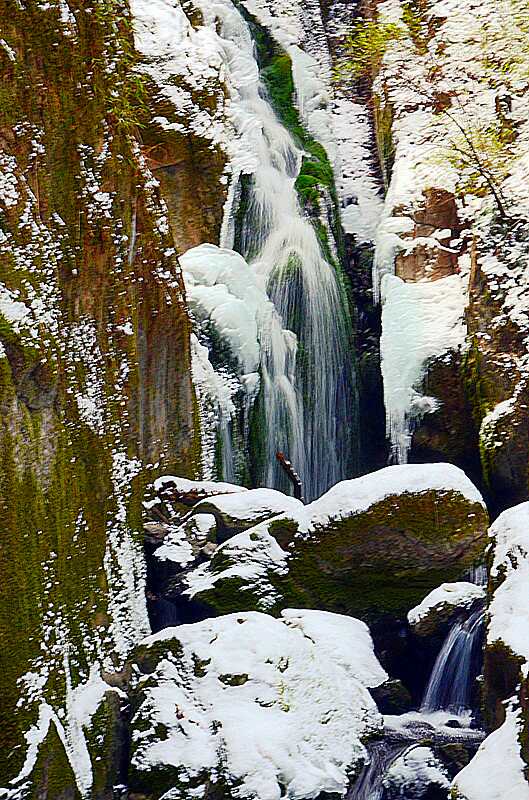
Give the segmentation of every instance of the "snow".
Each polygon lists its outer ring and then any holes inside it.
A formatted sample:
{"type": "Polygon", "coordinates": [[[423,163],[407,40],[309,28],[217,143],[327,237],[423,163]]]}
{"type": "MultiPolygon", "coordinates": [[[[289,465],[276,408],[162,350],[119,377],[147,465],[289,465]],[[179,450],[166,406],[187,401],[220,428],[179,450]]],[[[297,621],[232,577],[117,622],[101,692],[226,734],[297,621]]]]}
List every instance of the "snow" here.
{"type": "Polygon", "coordinates": [[[464,314],[466,302],[466,283],[460,275],[451,275],[433,282],[427,281],[408,283],[395,276],[386,275],[382,282],[383,307],[382,312],[381,361],[388,433],[391,440],[394,458],[400,463],[406,463],[414,425],[423,415],[437,410],[440,406],[436,399],[422,395],[420,386],[428,360],[440,356],[451,350],[458,350],[464,346],[466,333],[464,314]]]}
{"type": "Polygon", "coordinates": [[[529,628],[529,603],[527,593],[529,582],[529,501],[506,510],[499,516],[489,530],[493,548],[493,558],[490,574],[493,582],[500,582],[494,592],[489,607],[489,623],[487,631],[487,644],[490,646],[499,641],[507,645],[514,653],[526,660],[521,669],[526,678],[529,674],[529,639],[527,635],[529,628]]]}
{"type": "Polygon", "coordinates": [[[278,800],[281,796],[315,798],[322,792],[346,794],[349,769],[358,769],[367,757],[362,739],[380,729],[381,718],[366,687],[377,685],[387,677],[375,658],[367,626],[353,619],[323,612],[287,610],[279,620],[256,612],[239,613],[163,631],[144,641],[151,646],[177,639],[183,647],[182,656],[171,656],[169,649],[147,681],[139,677],[137,688],[143,700],[133,722],[133,763],[138,770],[149,770],[154,765],[171,764],[179,768],[180,781],[197,777],[201,769],[226,776],[229,781],[240,781],[238,797],[278,800]],[[196,663],[201,665],[200,678],[196,674],[196,663]],[[156,737],[155,726],[165,732],[156,737]]]}
{"type": "MultiPolygon", "coordinates": [[[[249,490],[243,494],[217,495],[213,498],[205,501],[204,508],[212,508],[217,510],[221,515],[229,520],[232,519],[246,523],[261,521],[263,517],[267,518],[283,513],[295,513],[303,510],[303,504],[295,498],[273,489],[260,488],[249,490]]],[[[197,504],[196,511],[200,512],[202,504],[197,504]]]]}
{"type": "Polygon", "coordinates": [[[443,493],[454,492],[460,494],[471,503],[478,503],[485,508],[485,504],[480,493],[463,471],[454,465],[446,463],[393,465],[357,478],[338,483],[319,499],[304,507],[304,517],[309,518],[313,527],[325,526],[331,520],[337,520],[366,511],[374,504],[392,495],[409,494],[417,494],[433,491],[443,493]]]}
{"type": "Polygon", "coordinates": [[[250,267],[239,253],[211,244],[202,244],[184,253],[180,258],[186,285],[187,298],[191,308],[199,321],[207,319],[213,323],[220,336],[227,342],[234,357],[238,360],[242,374],[255,373],[260,365],[260,333],[263,328],[276,313],[274,308],[265,291],[263,279],[250,267]]]}
{"type": "Polygon", "coordinates": [[[453,786],[455,797],[464,800],[529,800],[529,786],[524,775],[526,765],[520,755],[520,743],[519,738],[522,727],[522,711],[507,707],[505,722],[485,739],[470,762],[454,779],[453,786]]]}
{"type": "Polygon", "coordinates": [[[184,568],[194,561],[197,553],[208,541],[215,539],[216,521],[212,515],[196,513],[192,517],[187,517],[181,525],[169,526],[162,545],[156,549],[154,556],[161,561],[169,560],[184,568]]]}
{"type": "Polygon", "coordinates": [[[415,625],[443,606],[453,607],[453,610],[460,609],[467,609],[473,605],[477,600],[484,600],[486,596],[486,588],[472,583],[464,582],[456,582],[452,583],[444,583],[429,593],[421,603],[409,611],[408,618],[410,625],[415,625]]]}
{"type": "MultiPolygon", "coordinates": [[[[195,333],[190,336],[191,352],[191,373],[198,403],[201,446],[201,467],[200,474],[205,479],[214,478],[215,470],[216,448],[218,431],[224,432],[229,426],[236,412],[234,398],[242,385],[230,375],[227,370],[215,370],[210,361],[208,348],[200,343],[195,333]]],[[[258,388],[259,376],[255,374],[257,386],[250,389],[256,392],[258,388]]],[[[247,385],[251,387],[251,377],[246,375],[247,385]]]]}
{"type": "Polygon", "coordinates": [[[445,769],[430,747],[424,746],[417,746],[411,748],[397,758],[391,765],[383,782],[384,787],[390,787],[395,796],[402,797],[412,797],[416,800],[420,800],[426,794],[433,784],[447,790],[450,785],[445,769]]]}
{"type": "Polygon", "coordinates": [[[200,480],[196,481],[173,475],[163,475],[156,479],[153,485],[156,492],[162,490],[167,486],[179,493],[197,492],[198,494],[211,495],[246,492],[248,491],[245,487],[224,482],[204,481],[200,480]]]}
{"type": "MultiPolygon", "coordinates": [[[[498,430],[498,421],[505,422],[505,417],[512,417],[516,409],[516,401],[514,396],[497,404],[482,420],[479,433],[480,441],[487,450],[493,450],[502,445],[506,434],[502,435],[498,430]]],[[[508,433],[512,433],[512,418],[507,426],[508,433]]]]}
{"type": "Polygon", "coordinates": [[[220,546],[216,551],[212,561],[201,566],[186,575],[184,581],[186,588],[184,594],[192,597],[196,594],[213,589],[217,583],[230,579],[242,580],[244,585],[239,591],[243,592],[245,588],[260,597],[260,605],[267,610],[273,607],[278,598],[277,592],[268,580],[268,574],[287,574],[287,554],[269,533],[266,522],[234,536],[220,546]]]}
{"type": "MultiPolygon", "coordinates": [[[[93,780],[92,764],[86,734],[92,719],[107,692],[117,692],[121,694],[120,690],[111,687],[101,679],[99,663],[93,664],[90,669],[88,679],[73,688],[72,684],[68,644],[63,650],[63,665],[66,684],[65,707],[57,710],[44,701],[39,704],[37,722],[24,734],[27,744],[26,756],[19,774],[10,781],[10,785],[16,787],[16,792],[22,791],[26,780],[31,775],[39,754],[39,748],[45,740],[51,724],[55,726],[76,780],[77,787],[82,798],[90,796],[93,780]]],[[[4,796],[0,788],[0,797],[4,796]]]]}
{"type": "MultiPolygon", "coordinates": [[[[450,464],[415,464],[390,466],[376,472],[337,484],[317,500],[305,506],[300,504],[293,506],[289,512],[280,514],[272,519],[295,521],[298,527],[297,537],[306,538],[313,532],[353,515],[367,511],[375,504],[392,495],[417,494],[433,491],[438,492],[441,504],[443,493],[456,492],[471,503],[477,503],[485,509],[485,504],[478,490],[460,469],[450,464]]],[[[235,535],[217,549],[212,561],[201,566],[186,575],[185,582],[187,586],[185,594],[191,596],[210,589],[226,579],[240,579],[247,590],[258,596],[260,605],[269,609],[277,603],[278,596],[269,579],[272,574],[279,575],[287,573],[288,553],[282,549],[268,530],[270,521],[264,521],[245,532],[235,535]]]]}
{"type": "MultiPolygon", "coordinates": [[[[451,0],[445,3],[426,3],[420,13],[429,32],[422,51],[415,46],[402,19],[403,4],[395,0],[387,0],[376,7],[380,21],[400,24],[403,36],[392,39],[373,87],[382,106],[391,110],[394,163],[377,236],[374,278],[375,295],[381,277],[395,273],[395,255],[409,253],[419,212],[425,208],[425,190],[440,189],[454,194],[459,222],[466,231],[461,239],[458,230],[452,231],[455,241],[447,240],[445,232],[432,228],[430,236],[422,237],[432,261],[439,246],[457,253],[460,269],[468,265],[468,245],[472,234],[476,237],[478,265],[495,311],[494,318],[482,321],[481,330],[473,330],[481,351],[486,350],[486,336],[499,342],[503,326],[514,324],[521,334],[525,352],[512,358],[512,365],[505,365],[507,381],[512,382],[498,408],[486,416],[481,429],[481,444],[495,451],[508,439],[505,433],[516,410],[517,393],[513,387],[527,382],[528,324],[526,310],[527,274],[526,246],[529,199],[526,177],[529,160],[529,117],[527,111],[527,41],[526,10],[522,2],[506,3],[499,0],[451,0]],[[489,189],[480,181],[473,166],[457,163],[457,145],[462,136],[457,124],[476,137],[480,131],[515,130],[514,142],[507,141],[493,159],[493,169],[498,173],[497,184],[514,223],[495,233],[492,225],[495,205],[489,189]],[[436,98],[451,96],[451,105],[440,113],[436,98]],[[508,98],[512,109],[497,110],[502,99],[508,98]],[[408,219],[408,227],[399,228],[398,221],[408,219]],[[509,394],[513,396],[513,405],[508,405],[509,394]],[[390,228],[397,220],[397,229],[390,228]]],[[[387,403],[391,415],[388,424],[397,457],[406,456],[410,426],[403,423],[403,414],[413,424],[414,415],[413,400],[422,367],[414,355],[414,316],[420,325],[424,324],[422,305],[426,302],[426,326],[434,341],[439,333],[439,350],[450,326],[458,347],[466,333],[457,334],[459,310],[465,306],[465,300],[443,294],[442,284],[437,291],[435,318],[430,304],[431,298],[422,296],[419,288],[411,287],[409,320],[387,316],[386,357],[387,403]],[[409,353],[413,371],[407,384],[399,385],[400,369],[409,353]]],[[[419,345],[424,342],[425,331],[420,330],[419,345]]]]}

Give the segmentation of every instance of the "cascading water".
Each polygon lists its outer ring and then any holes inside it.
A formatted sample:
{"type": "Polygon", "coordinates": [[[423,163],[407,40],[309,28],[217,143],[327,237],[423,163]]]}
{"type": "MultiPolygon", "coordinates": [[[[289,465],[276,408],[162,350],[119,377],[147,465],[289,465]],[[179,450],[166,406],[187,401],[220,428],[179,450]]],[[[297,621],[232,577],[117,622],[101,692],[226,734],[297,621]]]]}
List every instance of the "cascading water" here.
{"type": "MultiPolygon", "coordinates": [[[[262,382],[260,407],[265,423],[262,484],[282,489],[285,479],[275,457],[277,450],[285,451],[302,477],[307,499],[312,499],[347,475],[353,446],[354,396],[350,326],[346,297],[334,267],[324,256],[315,229],[300,207],[295,186],[303,153],[275,115],[260,76],[249,26],[229,0],[221,0],[212,6],[219,20],[232,92],[231,112],[233,124],[247,146],[243,162],[233,176],[232,187],[243,174],[247,176],[244,218],[240,227],[237,245],[251,267],[259,275],[286,328],[294,330],[298,340],[296,352],[284,352],[284,338],[261,335],[261,370],[262,382]]],[[[236,199],[239,193],[233,189],[224,227],[224,246],[234,246],[235,219],[239,214],[236,199]]]]}
{"type": "MultiPolygon", "coordinates": [[[[385,797],[384,782],[391,766],[407,747],[416,748],[424,741],[444,744],[455,741],[476,747],[483,737],[482,731],[468,728],[472,706],[473,683],[479,671],[481,642],[483,630],[484,608],[480,607],[471,612],[469,616],[457,620],[450,630],[434,664],[419,712],[411,712],[400,717],[386,717],[386,726],[383,738],[372,743],[369,748],[370,760],[348,793],[347,800],[381,800],[385,797]],[[445,723],[453,716],[457,718],[458,727],[450,728],[445,723]]],[[[408,800],[416,797],[414,793],[401,795],[408,800]]],[[[476,575],[479,579],[484,578],[480,570],[476,575]]]]}
{"type": "Polygon", "coordinates": [[[446,710],[458,714],[471,708],[472,683],[476,676],[476,662],[481,643],[484,612],[481,608],[472,613],[468,618],[454,623],[443,645],[432,670],[421,708],[422,712],[432,712],[438,710],[446,710]]]}

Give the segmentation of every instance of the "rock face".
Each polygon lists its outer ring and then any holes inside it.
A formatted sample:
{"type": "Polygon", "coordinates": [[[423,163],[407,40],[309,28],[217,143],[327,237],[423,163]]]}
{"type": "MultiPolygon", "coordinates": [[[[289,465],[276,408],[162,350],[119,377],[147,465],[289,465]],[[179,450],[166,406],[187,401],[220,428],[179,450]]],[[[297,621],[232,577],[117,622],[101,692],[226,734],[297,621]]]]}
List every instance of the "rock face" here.
{"type": "Polygon", "coordinates": [[[199,454],[194,434],[194,401],[190,378],[189,327],[180,273],[159,188],[141,154],[138,132],[144,87],[131,73],[133,54],[127,6],[103,3],[0,3],[2,21],[0,127],[0,273],[0,473],[2,606],[0,612],[0,668],[2,676],[0,783],[31,797],[85,797],[94,785],[95,796],[106,797],[119,777],[119,759],[100,762],[101,742],[116,739],[119,698],[96,674],[119,670],[131,646],[149,632],[144,596],[144,568],[141,541],[141,502],[143,486],[157,474],[148,463],[192,477],[199,454]]]}
{"type": "Polygon", "coordinates": [[[527,777],[529,769],[529,736],[528,677],[529,649],[527,635],[529,620],[529,604],[527,594],[529,575],[529,503],[524,503],[503,512],[489,529],[492,549],[489,589],[488,623],[485,648],[484,669],[484,705],[488,724],[494,730],[484,742],[471,762],[457,777],[454,784],[454,796],[463,800],[499,800],[508,796],[524,798],[529,796],[527,777]],[[489,779],[483,783],[484,769],[489,779]]]}
{"type": "Polygon", "coordinates": [[[524,164],[528,125],[526,88],[518,87],[518,70],[527,68],[525,56],[519,56],[519,43],[525,36],[516,22],[510,26],[496,0],[486,0],[475,15],[472,3],[460,0],[448,15],[439,16],[439,5],[427,0],[413,19],[400,4],[391,0],[379,6],[373,20],[381,33],[387,24],[396,24],[399,31],[387,45],[372,84],[372,100],[379,154],[388,187],[375,251],[375,291],[380,282],[383,301],[382,340],[382,370],[386,356],[405,352],[409,362],[421,355],[408,387],[404,419],[390,430],[394,402],[391,383],[384,378],[390,437],[395,448],[403,426],[406,438],[398,458],[414,461],[449,461],[463,468],[482,490],[494,513],[528,499],[529,405],[527,366],[529,347],[526,307],[529,221],[524,164]],[[389,337],[384,337],[384,314],[390,321],[396,277],[416,292],[414,310],[389,337]],[[463,288],[458,320],[450,319],[454,306],[446,288],[460,280],[463,288]],[[476,168],[476,157],[494,162],[493,178],[488,184],[476,168]],[[472,154],[459,147],[465,137],[480,137],[480,146],[472,154]],[[500,48],[490,30],[509,30],[500,48]],[[458,328],[458,336],[443,338],[447,328],[458,328]],[[436,293],[435,312],[428,316],[427,307],[436,293]],[[498,155],[490,156],[496,140],[498,155]],[[422,330],[416,331],[413,312],[422,330]],[[490,94],[491,80],[496,89],[490,94]]]}
{"type": "Polygon", "coordinates": [[[479,493],[462,472],[450,464],[392,466],[358,479],[340,483],[297,515],[285,514],[236,536],[218,549],[210,563],[187,577],[189,594],[210,605],[220,614],[252,607],[277,611],[289,603],[355,615],[372,623],[385,617],[402,618],[423,597],[425,592],[439,583],[439,577],[459,577],[483,552],[488,517],[479,493]]]}
{"type": "Polygon", "coordinates": [[[378,663],[367,627],[357,620],[323,612],[287,610],[278,620],[260,613],[240,613],[164,631],[146,640],[133,656],[130,791],[151,800],[156,800],[170,790],[175,800],[187,800],[191,796],[272,800],[285,792],[298,798],[339,797],[368,757],[362,741],[380,730],[382,720],[367,689],[384,681],[387,676],[378,663]]]}
{"type": "Polygon", "coordinates": [[[180,253],[203,242],[218,242],[226,193],[221,179],[226,166],[226,154],[222,151],[216,138],[219,128],[226,124],[226,92],[219,73],[219,63],[208,48],[208,35],[198,34],[204,17],[199,5],[187,2],[170,5],[162,0],[131,0],[130,5],[134,21],[134,43],[141,57],[139,67],[145,80],[148,121],[143,130],[142,137],[149,166],[160,183],[168,208],[168,216],[176,247],[180,253]],[[194,55],[192,72],[185,60],[188,50],[194,55]]]}

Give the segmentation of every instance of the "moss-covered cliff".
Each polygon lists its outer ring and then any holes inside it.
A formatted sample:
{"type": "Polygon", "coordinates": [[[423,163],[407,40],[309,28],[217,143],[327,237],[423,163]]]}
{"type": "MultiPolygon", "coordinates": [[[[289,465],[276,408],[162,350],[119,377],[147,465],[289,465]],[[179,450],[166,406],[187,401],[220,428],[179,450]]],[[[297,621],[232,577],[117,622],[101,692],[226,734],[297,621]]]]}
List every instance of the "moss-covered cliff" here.
{"type": "MultiPolygon", "coordinates": [[[[129,6],[120,1],[25,3],[1,1],[2,37],[0,44],[0,354],[0,570],[3,599],[0,615],[0,667],[2,678],[0,784],[14,779],[23,796],[60,797],[89,792],[95,768],[95,751],[83,728],[96,709],[83,701],[79,686],[89,679],[91,669],[118,670],[131,645],[149,629],[144,607],[142,550],[138,535],[142,486],[160,466],[193,477],[198,453],[193,428],[193,396],[189,374],[189,324],[183,298],[183,286],[159,189],[142,156],[139,131],[145,99],[143,82],[135,75],[129,6]]],[[[102,699],[105,687],[92,675],[95,694],[102,699]]],[[[98,797],[111,788],[100,774],[98,797]]]]}

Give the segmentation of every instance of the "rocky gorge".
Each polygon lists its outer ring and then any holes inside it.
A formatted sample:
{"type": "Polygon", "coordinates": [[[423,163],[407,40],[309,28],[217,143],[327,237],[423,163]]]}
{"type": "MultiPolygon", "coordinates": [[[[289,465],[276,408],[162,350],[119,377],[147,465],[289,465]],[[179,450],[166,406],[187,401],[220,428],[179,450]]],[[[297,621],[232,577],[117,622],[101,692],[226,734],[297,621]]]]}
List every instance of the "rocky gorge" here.
{"type": "Polygon", "coordinates": [[[391,0],[351,3],[329,0],[0,0],[0,798],[7,800],[397,800],[529,800],[529,612],[528,263],[529,253],[529,13],[522,0],[391,0]]]}

